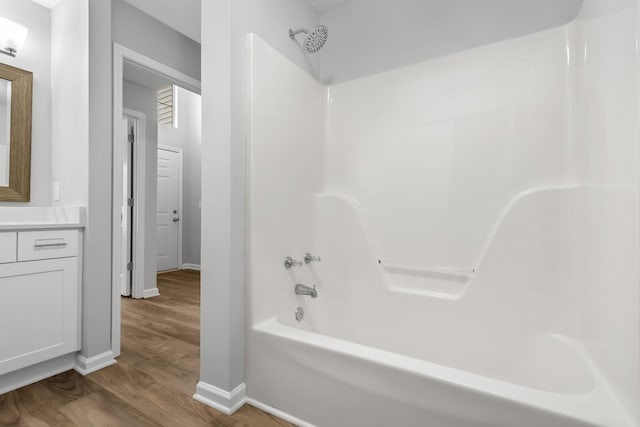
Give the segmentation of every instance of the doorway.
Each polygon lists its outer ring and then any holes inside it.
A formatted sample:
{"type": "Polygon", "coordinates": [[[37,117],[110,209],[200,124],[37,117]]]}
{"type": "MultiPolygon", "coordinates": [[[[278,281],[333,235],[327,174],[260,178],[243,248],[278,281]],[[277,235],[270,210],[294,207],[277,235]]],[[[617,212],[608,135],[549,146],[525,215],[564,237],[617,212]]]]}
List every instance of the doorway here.
{"type": "MultiPolygon", "coordinates": [[[[158,251],[158,229],[156,222],[158,217],[157,200],[158,173],[157,168],[158,153],[166,153],[172,150],[159,151],[157,143],[158,119],[156,88],[161,86],[172,85],[185,89],[199,98],[200,82],[167,66],[122,46],[114,43],[114,79],[113,200],[112,315],[111,346],[115,357],[120,356],[122,317],[122,295],[131,295],[133,305],[136,299],[145,299],[159,297],[158,281],[158,258],[163,258],[162,269],[178,269],[182,266],[181,253],[183,214],[180,201],[175,208],[168,198],[163,220],[167,231],[166,243],[162,251],[158,251]],[[140,89],[134,98],[144,100],[139,106],[134,102],[125,102],[125,97],[131,99],[136,87],[140,89]],[[178,247],[176,252],[167,245],[170,237],[178,247]],[[133,149],[127,144],[132,134],[134,140],[133,149]],[[151,93],[152,105],[148,102],[150,97],[141,93],[151,93]],[[167,257],[158,257],[158,252],[165,253],[167,257]]],[[[181,150],[176,150],[177,161],[170,159],[172,175],[177,169],[178,183],[178,200],[182,199],[181,189],[181,150]]],[[[172,281],[163,280],[169,286],[173,286],[172,281]]],[[[200,156],[196,158],[199,166],[200,156]]],[[[168,183],[176,181],[169,178],[168,183]]]]}

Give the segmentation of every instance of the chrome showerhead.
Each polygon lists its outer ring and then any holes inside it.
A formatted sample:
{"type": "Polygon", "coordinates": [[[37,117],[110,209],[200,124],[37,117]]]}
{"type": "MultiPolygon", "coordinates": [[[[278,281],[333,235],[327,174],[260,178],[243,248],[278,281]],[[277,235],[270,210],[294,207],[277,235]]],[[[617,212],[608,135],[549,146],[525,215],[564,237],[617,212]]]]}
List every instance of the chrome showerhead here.
{"type": "Polygon", "coordinates": [[[291,28],[289,31],[289,36],[292,40],[295,39],[295,36],[301,33],[307,34],[303,44],[305,51],[312,54],[317,52],[323,47],[327,40],[328,36],[328,28],[323,25],[319,25],[310,31],[306,29],[292,30],[291,28]]]}

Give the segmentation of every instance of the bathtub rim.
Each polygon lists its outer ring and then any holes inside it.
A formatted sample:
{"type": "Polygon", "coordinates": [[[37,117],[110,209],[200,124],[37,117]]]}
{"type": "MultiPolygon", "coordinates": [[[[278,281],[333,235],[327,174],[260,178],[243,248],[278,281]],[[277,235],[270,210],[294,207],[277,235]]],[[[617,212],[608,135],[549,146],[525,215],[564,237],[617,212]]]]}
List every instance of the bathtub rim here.
{"type": "MultiPolygon", "coordinates": [[[[252,332],[273,336],[345,357],[357,358],[373,364],[377,364],[389,369],[416,375],[423,379],[433,381],[441,384],[494,398],[512,404],[565,417],[574,421],[587,423],[594,426],[599,425],[610,427],[634,427],[631,415],[626,412],[591,359],[586,354],[585,361],[593,377],[593,389],[587,393],[569,394],[537,389],[487,377],[459,369],[453,368],[408,356],[297,328],[280,322],[278,317],[274,317],[252,326],[252,332]]],[[[564,339],[572,341],[566,337],[560,336],[564,339]]]]}

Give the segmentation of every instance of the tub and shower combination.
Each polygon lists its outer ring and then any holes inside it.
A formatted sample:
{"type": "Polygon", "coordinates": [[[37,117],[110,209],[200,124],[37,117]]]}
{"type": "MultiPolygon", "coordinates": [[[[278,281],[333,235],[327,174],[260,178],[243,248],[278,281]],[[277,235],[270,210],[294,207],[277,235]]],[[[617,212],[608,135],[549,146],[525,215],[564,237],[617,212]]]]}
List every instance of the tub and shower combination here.
{"type": "MultiPolygon", "coordinates": [[[[639,426],[638,218],[639,12],[637,1],[584,1],[576,18],[559,26],[435,58],[355,77],[327,79],[302,69],[256,35],[248,35],[250,97],[248,157],[248,326],[247,391],[253,403],[302,425],[335,426],[626,426],[639,426]],[[316,287],[317,297],[295,294],[296,283],[316,287]],[[322,260],[303,259],[308,252],[322,260]]],[[[342,40],[332,39],[332,23],[339,36],[354,9],[337,9],[327,19],[326,69],[342,40]]],[[[325,42],[326,27],[307,33],[316,38],[301,47],[316,50],[325,42]]]]}

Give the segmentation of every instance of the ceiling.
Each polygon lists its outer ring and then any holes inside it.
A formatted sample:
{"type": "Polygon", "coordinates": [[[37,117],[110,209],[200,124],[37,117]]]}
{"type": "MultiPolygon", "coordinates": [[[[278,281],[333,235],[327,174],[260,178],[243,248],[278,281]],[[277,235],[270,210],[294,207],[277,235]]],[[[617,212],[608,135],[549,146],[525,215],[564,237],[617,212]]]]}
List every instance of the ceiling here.
{"type": "MultiPolygon", "coordinates": [[[[201,44],[201,0],[123,0],[161,22],[195,41],[201,44]]],[[[41,1],[55,1],[53,0],[38,0],[41,1]]]]}
{"type": "MultiPolygon", "coordinates": [[[[320,21],[329,28],[330,37],[319,55],[321,80],[326,83],[336,83],[390,70],[416,63],[562,26],[575,19],[582,5],[583,0],[355,0],[351,0],[322,14],[320,21]]],[[[328,2],[337,0],[321,0],[328,6],[328,2]]]]}
{"type": "Polygon", "coordinates": [[[323,13],[340,6],[345,3],[351,0],[307,0],[321,13],[323,13]]]}
{"type": "Polygon", "coordinates": [[[34,2],[48,8],[52,9],[61,1],[59,0],[33,0],[33,2],[34,2]]]}
{"type": "MultiPolygon", "coordinates": [[[[126,2],[168,26],[201,44],[201,0],[123,0],[126,2]]],[[[308,0],[320,13],[324,13],[346,3],[351,0],[308,0]]],[[[34,2],[48,8],[53,9],[61,0],[31,0],[34,2]]]]}
{"type": "MultiPolygon", "coordinates": [[[[183,34],[201,44],[201,0],[123,0],[126,2],[139,9],[168,26],[183,34]]],[[[323,13],[338,7],[350,1],[351,0],[308,0],[311,5],[321,13],[323,13]]],[[[36,1],[55,2],[60,0],[38,0],[36,1]]]]}
{"type": "MultiPolygon", "coordinates": [[[[161,22],[195,41],[201,44],[201,0],[123,0],[161,22]]],[[[48,8],[52,9],[62,0],[31,0],[34,2],[48,8]]],[[[345,1],[343,0],[314,0],[319,3],[335,3],[345,1]]]]}

